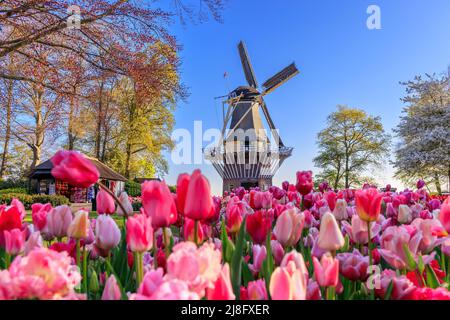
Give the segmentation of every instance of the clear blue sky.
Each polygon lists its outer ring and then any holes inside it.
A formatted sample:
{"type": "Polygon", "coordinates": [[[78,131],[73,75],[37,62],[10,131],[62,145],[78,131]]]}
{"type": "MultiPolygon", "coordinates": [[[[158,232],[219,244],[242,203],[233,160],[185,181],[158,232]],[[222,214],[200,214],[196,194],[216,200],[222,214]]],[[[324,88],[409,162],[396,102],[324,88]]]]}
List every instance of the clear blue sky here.
{"type": "MultiPolygon", "coordinates": [[[[224,24],[211,21],[200,25],[171,26],[182,46],[182,80],[189,88],[191,94],[187,102],[179,105],[175,114],[177,128],[183,128],[193,131],[193,121],[202,120],[204,129],[219,127],[222,120],[220,103],[213,98],[225,94],[245,81],[236,46],[240,39],[245,40],[259,84],[294,60],[301,73],[266,98],[271,114],[286,144],[295,148],[293,156],[287,160],[274,179],[277,184],[286,179],[294,180],[296,170],[311,170],[318,172],[311,161],[317,153],[316,135],[325,125],[327,115],[336,109],[336,105],[341,104],[362,108],[371,114],[381,116],[386,130],[390,132],[398,122],[402,107],[400,99],[405,93],[399,82],[411,79],[417,74],[445,71],[450,62],[450,0],[372,0],[289,0],[285,1],[253,0],[230,0],[224,15],[224,24]],[[367,7],[372,4],[380,5],[382,30],[367,30],[367,7]],[[229,75],[226,80],[223,76],[225,70],[229,75]]],[[[179,173],[192,171],[197,165],[175,165],[169,161],[171,170],[165,178],[169,184],[174,184],[179,173]]],[[[201,169],[210,180],[214,193],[221,193],[221,181],[212,166],[202,165],[201,169]]],[[[385,172],[376,174],[381,184],[392,180],[392,170],[387,166],[385,172]]]]}

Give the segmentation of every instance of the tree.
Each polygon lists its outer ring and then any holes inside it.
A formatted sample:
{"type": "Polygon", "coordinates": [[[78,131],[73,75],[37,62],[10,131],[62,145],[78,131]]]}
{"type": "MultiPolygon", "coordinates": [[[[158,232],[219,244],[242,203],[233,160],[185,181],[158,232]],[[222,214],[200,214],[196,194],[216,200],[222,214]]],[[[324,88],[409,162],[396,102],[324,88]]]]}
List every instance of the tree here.
{"type": "Polygon", "coordinates": [[[396,158],[393,164],[396,169],[396,176],[407,183],[412,184],[420,178],[433,183],[438,193],[442,192],[441,177],[447,177],[450,189],[450,72],[439,77],[435,75],[426,75],[425,79],[418,75],[414,80],[402,83],[406,88],[407,96],[401,100],[408,105],[404,108],[400,122],[395,131],[400,140],[395,151],[396,158]]]}
{"type": "Polygon", "coordinates": [[[330,114],[327,119],[327,127],[318,134],[317,142],[319,149],[319,154],[314,160],[315,165],[323,170],[321,176],[332,183],[335,189],[342,186],[348,188],[352,185],[360,182],[361,174],[371,166],[375,166],[380,165],[383,158],[388,153],[390,137],[384,131],[380,118],[371,116],[361,109],[351,108],[344,106],[338,106],[338,110],[330,114]]]}

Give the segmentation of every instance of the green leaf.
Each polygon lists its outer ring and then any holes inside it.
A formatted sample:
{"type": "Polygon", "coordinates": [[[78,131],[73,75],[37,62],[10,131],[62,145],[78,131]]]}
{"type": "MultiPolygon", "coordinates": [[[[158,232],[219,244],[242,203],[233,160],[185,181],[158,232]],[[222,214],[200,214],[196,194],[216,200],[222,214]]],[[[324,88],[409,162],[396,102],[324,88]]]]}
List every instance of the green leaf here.
{"type": "Polygon", "coordinates": [[[221,232],[222,252],[224,262],[231,263],[231,260],[233,255],[234,249],[234,245],[229,239],[226,230],[225,223],[226,222],[222,221],[221,228],[221,232]]]}
{"type": "Polygon", "coordinates": [[[243,284],[245,287],[247,286],[249,282],[254,281],[254,278],[252,273],[247,263],[244,263],[246,262],[242,260],[242,270],[243,284]]]}
{"type": "Polygon", "coordinates": [[[242,258],[244,242],[245,240],[246,218],[244,218],[239,231],[234,252],[233,251],[231,262],[231,278],[234,291],[235,295],[238,300],[240,296],[240,288],[242,273],[242,258]]]}
{"type": "Polygon", "coordinates": [[[434,289],[439,287],[440,286],[439,281],[433,269],[428,265],[426,267],[426,280],[427,284],[429,287],[434,289]]]}
{"type": "Polygon", "coordinates": [[[262,266],[261,272],[265,280],[267,291],[269,295],[269,289],[270,279],[274,269],[274,261],[271,248],[271,236],[270,232],[269,232],[266,239],[266,249],[267,253],[266,258],[263,263],[262,266]]]}
{"type": "Polygon", "coordinates": [[[412,253],[409,248],[407,244],[403,244],[403,249],[407,259],[407,268],[411,271],[415,270],[417,268],[417,264],[412,253]]]}
{"type": "Polygon", "coordinates": [[[423,273],[425,269],[425,267],[422,256],[423,255],[419,254],[418,259],[418,269],[421,275],[422,273],[423,275],[423,273]]]}
{"type": "Polygon", "coordinates": [[[384,298],[384,300],[390,300],[392,294],[393,288],[393,280],[391,280],[389,285],[386,291],[384,298]]]}

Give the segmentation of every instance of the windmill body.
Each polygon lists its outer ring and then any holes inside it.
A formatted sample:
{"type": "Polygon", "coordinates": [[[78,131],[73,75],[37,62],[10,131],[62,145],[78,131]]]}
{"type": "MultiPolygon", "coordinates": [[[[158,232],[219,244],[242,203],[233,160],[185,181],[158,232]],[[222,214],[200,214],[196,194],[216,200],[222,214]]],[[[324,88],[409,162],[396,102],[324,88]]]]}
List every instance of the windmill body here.
{"type": "Polygon", "coordinates": [[[250,188],[257,187],[264,190],[272,185],[272,178],[285,159],[291,156],[293,148],[285,147],[271,118],[263,97],[299,73],[294,63],[290,65],[262,84],[262,90],[258,91],[258,84],[244,43],[240,41],[238,48],[248,86],[241,86],[232,91],[222,103],[227,110],[223,123],[222,138],[216,147],[203,150],[205,158],[211,162],[223,180],[223,191],[230,191],[238,187],[250,188]],[[265,118],[269,129],[265,129],[261,115],[260,108],[265,118]]]}

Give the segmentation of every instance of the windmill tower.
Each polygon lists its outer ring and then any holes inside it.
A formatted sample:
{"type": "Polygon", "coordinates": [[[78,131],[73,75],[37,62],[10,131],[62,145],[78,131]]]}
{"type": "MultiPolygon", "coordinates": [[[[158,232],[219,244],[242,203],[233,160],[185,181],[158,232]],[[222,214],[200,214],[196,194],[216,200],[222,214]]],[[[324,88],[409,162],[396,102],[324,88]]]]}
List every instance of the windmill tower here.
{"type": "Polygon", "coordinates": [[[248,86],[240,86],[231,92],[222,103],[224,118],[221,139],[216,147],[204,149],[205,158],[211,162],[223,180],[223,191],[230,191],[234,188],[241,187],[248,189],[252,187],[259,187],[264,190],[271,186],[273,177],[285,159],[291,156],[293,148],[285,146],[271,117],[263,97],[267,95],[299,73],[294,63],[285,68],[262,84],[262,89],[258,91],[258,84],[244,43],[240,41],[238,49],[248,86]],[[260,108],[264,114],[269,130],[264,128],[261,116],[260,108]]]}

